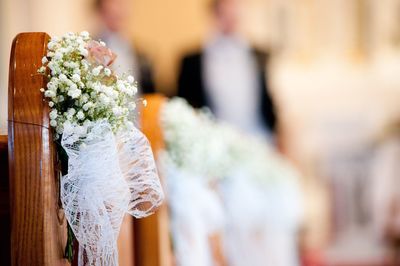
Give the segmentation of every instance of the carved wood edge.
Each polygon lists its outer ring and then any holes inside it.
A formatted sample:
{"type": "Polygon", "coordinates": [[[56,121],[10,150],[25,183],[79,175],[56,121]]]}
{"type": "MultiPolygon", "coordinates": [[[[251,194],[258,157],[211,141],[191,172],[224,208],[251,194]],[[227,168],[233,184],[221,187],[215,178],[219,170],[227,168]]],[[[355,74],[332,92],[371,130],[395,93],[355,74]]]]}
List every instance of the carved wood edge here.
{"type": "Polygon", "coordinates": [[[12,45],[9,70],[8,144],[11,214],[11,257],[12,265],[68,265],[63,257],[66,235],[66,225],[64,217],[58,203],[59,191],[55,165],[56,159],[52,133],[49,128],[48,105],[39,89],[46,86],[46,78],[38,74],[37,70],[41,65],[41,59],[46,54],[49,37],[46,33],[21,33],[16,36],[12,45]]]}

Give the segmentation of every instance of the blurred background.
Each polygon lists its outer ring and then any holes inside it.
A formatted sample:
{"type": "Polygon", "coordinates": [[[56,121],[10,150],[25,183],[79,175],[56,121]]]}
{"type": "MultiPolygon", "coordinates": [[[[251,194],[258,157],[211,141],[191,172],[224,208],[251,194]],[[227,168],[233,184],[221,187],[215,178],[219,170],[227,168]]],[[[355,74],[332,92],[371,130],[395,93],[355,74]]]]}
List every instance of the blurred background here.
{"type": "MultiPolygon", "coordinates": [[[[275,105],[277,118],[276,141],[279,150],[294,162],[303,175],[302,185],[306,209],[305,221],[301,234],[301,249],[305,265],[317,265],[322,260],[349,262],[345,265],[378,265],[382,258],[397,255],[400,244],[400,172],[396,168],[400,161],[400,0],[238,0],[240,11],[238,30],[251,46],[268,53],[266,73],[269,92],[275,105]]],[[[137,52],[134,61],[145,57],[145,66],[151,66],[153,84],[148,84],[148,91],[157,91],[173,97],[177,92],[181,60],[186,54],[201,48],[212,32],[214,22],[209,0],[115,0],[106,9],[123,6],[123,19],[102,13],[102,7],[90,0],[0,0],[0,133],[6,133],[8,62],[12,39],[18,32],[43,31],[53,35],[61,35],[68,31],[86,30],[111,42],[123,53],[124,45],[103,30],[107,27],[116,27],[122,39],[132,44],[137,52]],[[112,20],[116,25],[105,25],[112,20]]],[[[138,74],[145,83],[148,73],[145,69],[138,74]]]]}

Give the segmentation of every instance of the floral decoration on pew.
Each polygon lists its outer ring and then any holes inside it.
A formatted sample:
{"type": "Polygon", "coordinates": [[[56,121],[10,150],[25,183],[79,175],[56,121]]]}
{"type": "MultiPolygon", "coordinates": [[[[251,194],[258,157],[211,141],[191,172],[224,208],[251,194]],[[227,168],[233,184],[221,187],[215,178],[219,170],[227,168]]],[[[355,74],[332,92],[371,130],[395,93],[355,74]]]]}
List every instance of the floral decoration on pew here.
{"type": "MultiPolygon", "coordinates": [[[[175,260],[178,265],[214,265],[209,258],[213,258],[213,245],[210,240],[219,235],[224,247],[224,254],[230,263],[237,265],[262,265],[267,260],[266,251],[271,248],[275,239],[269,240],[272,232],[284,227],[287,232],[296,232],[301,219],[301,195],[298,182],[299,175],[289,163],[271,148],[267,140],[244,134],[231,126],[215,119],[207,110],[195,110],[184,99],[174,98],[165,103],[161,109],[161,122],[165,143],[165,150],[161,154],[161,169],[165,178],[168,195],[175,260]]],[[[294,246],[295,241],[289,242],[282,241],[294,246]]]]}
{"type": "MultiPolygon", "coordinates": [[[[137,85],[132,76],[128,75],[119,76],[111,69],[116,56],[103,42],[93,40],[87,31],[79,33],[67,33],[62,38],[53,37],[48,44],[47,54],[42,60],[42,65],[38,72],[48,77],[47,87],[40,89],[48,100],[50,124],[54,129],[56,140],[60,141],[62,147],[68,157],[68,173],[61,177],[61,200],[69,226],[79,243],[78,265],[118,265],[117,237],[125,212],[139,218],[152,214],[162,201],[163,195],[151,149],[146,137],[136,128],[131,120],[136,107],[135,96],[137,92],[137,85]]],[[[71,247],[67,245],[68,257],[72,259],[71,247]]]]}
{"type": "Polygon", "coordinates": [[[280,180],[297,178],[297,174],[293,167],[283,158],[273,151],[266,140],[244,134],[227,124],[216,120],[207,109],[197,110],[191,107],[184,99],[178,98],[174,98],[166,103],[163,108],[161,114],[161,120],[166,146],[166,151],[168,160],[182,170],[213,180],[225,179],[238,171],[246,172],[252,180],[266,184],[280,180]]]}

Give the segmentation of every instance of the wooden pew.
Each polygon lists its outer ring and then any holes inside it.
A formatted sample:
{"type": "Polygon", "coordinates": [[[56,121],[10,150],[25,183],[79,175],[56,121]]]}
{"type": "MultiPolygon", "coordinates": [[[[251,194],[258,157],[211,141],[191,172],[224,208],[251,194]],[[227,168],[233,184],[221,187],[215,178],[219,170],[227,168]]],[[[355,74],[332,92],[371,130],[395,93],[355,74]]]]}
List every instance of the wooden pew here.
{"type": "MultiPolygon", "coordinates": [[[[156,213],[149,217],[141,219],[135,219],[134,229],[135,231],[135,252],[136,256],[135,265],[140,266],[169,266],[173,265],[172,252],[170,239],[168,211],[167,206],[164,201],[164,203],[156,213]]],[[[159,122],[160,112],[161,107],[165,103],[166,98],[158,94],[151,95],[146,95],[145,98],[147,101],[147,107],[141,110],[141,121],[142,131],[150,141],[155,158],[159,151],[164,148],[164,139],[162,133],[161,126],[159,122]]],[[[162,182],[162,176],[160,176],[161,180],[162,182]]]]}
{"type": "Polygon", "coordinates": [[[63,256],[66,239],[66,221],[59,202],[59,187],[56,166],[57,161],[53,141],[52,132],[49,127],[48,107],[39,89],[46,86],[46,81],[44,77],[37,74],[37,70],[40,66],[42,57],[46,54],[47,44],[49,37],[46,33],[23,33],[16,36],[13,42],[11,53],[9,73],[8,130],[8,147],[11,213],[11,259],[12,265],[66,265],[67,263],[63,256]]]}
{"type": "MultiPolygon", "coordinates": [[[[49,109],[47,103],[39,89],[46,86],[46,79],[42,76],[37,74],[37,70],[40,66],[42,57],[46,54],[47,44],[50,37],[45,33],[21,33],[15,37],[12,47],[10,61],[9,81],[8,130],[8,148],[10,209],[11,223],[11,265],[49,266],[70,265],[63,257],[66,240],[66,222],[59,198],[59,168],[48,117],[49,109]]],[[[118,244],[121,266],[134,266],[133,229],[133,219],[128,217],[124,220],[118,244]]],[[[3,226],[1,230],[8,231],[3,226]]]]}

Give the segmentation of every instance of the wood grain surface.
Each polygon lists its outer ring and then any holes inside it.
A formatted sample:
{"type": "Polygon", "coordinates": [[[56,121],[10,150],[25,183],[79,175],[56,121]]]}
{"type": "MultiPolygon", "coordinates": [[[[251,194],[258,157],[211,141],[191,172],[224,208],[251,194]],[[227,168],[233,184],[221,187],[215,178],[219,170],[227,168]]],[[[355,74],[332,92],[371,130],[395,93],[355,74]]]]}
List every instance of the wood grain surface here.
{"type": "MultiPolygon", "coordinates": [[[[135,219],[135,257],[137,266],[168,266],[173,265],[172,253],[169,229],[169,221],[167,205],[164,203],[156,213],[148,217],[141,219],[135,219]]],[[[166,98],[158,94],[151,95],[146,95],[145,98],[147,101],[147,107],[141,111],[142,131],[146,135],[150,142],[155,156],[157,157],[157,152],[164,147],[164,140],[160,123],[160,110],[162,106],[166,101],[166,98]]]]}
{"type": "Polygon", "coordinates": [[[59,204],[59,187],[56,169],[56,156],[52,133],[49,128],[48,107],[39,89],[46,86],[46,79],[36,73],[41,64],[41,59],[45,54],[49,36],[44,33],[21,33],[15,37],[12,47],[9,72],[9,96],[8,147],[11,213],[11,265],[68,265],[67,261],[63,259],[63,255],[66,239],[66,220],[59,204]]]}

